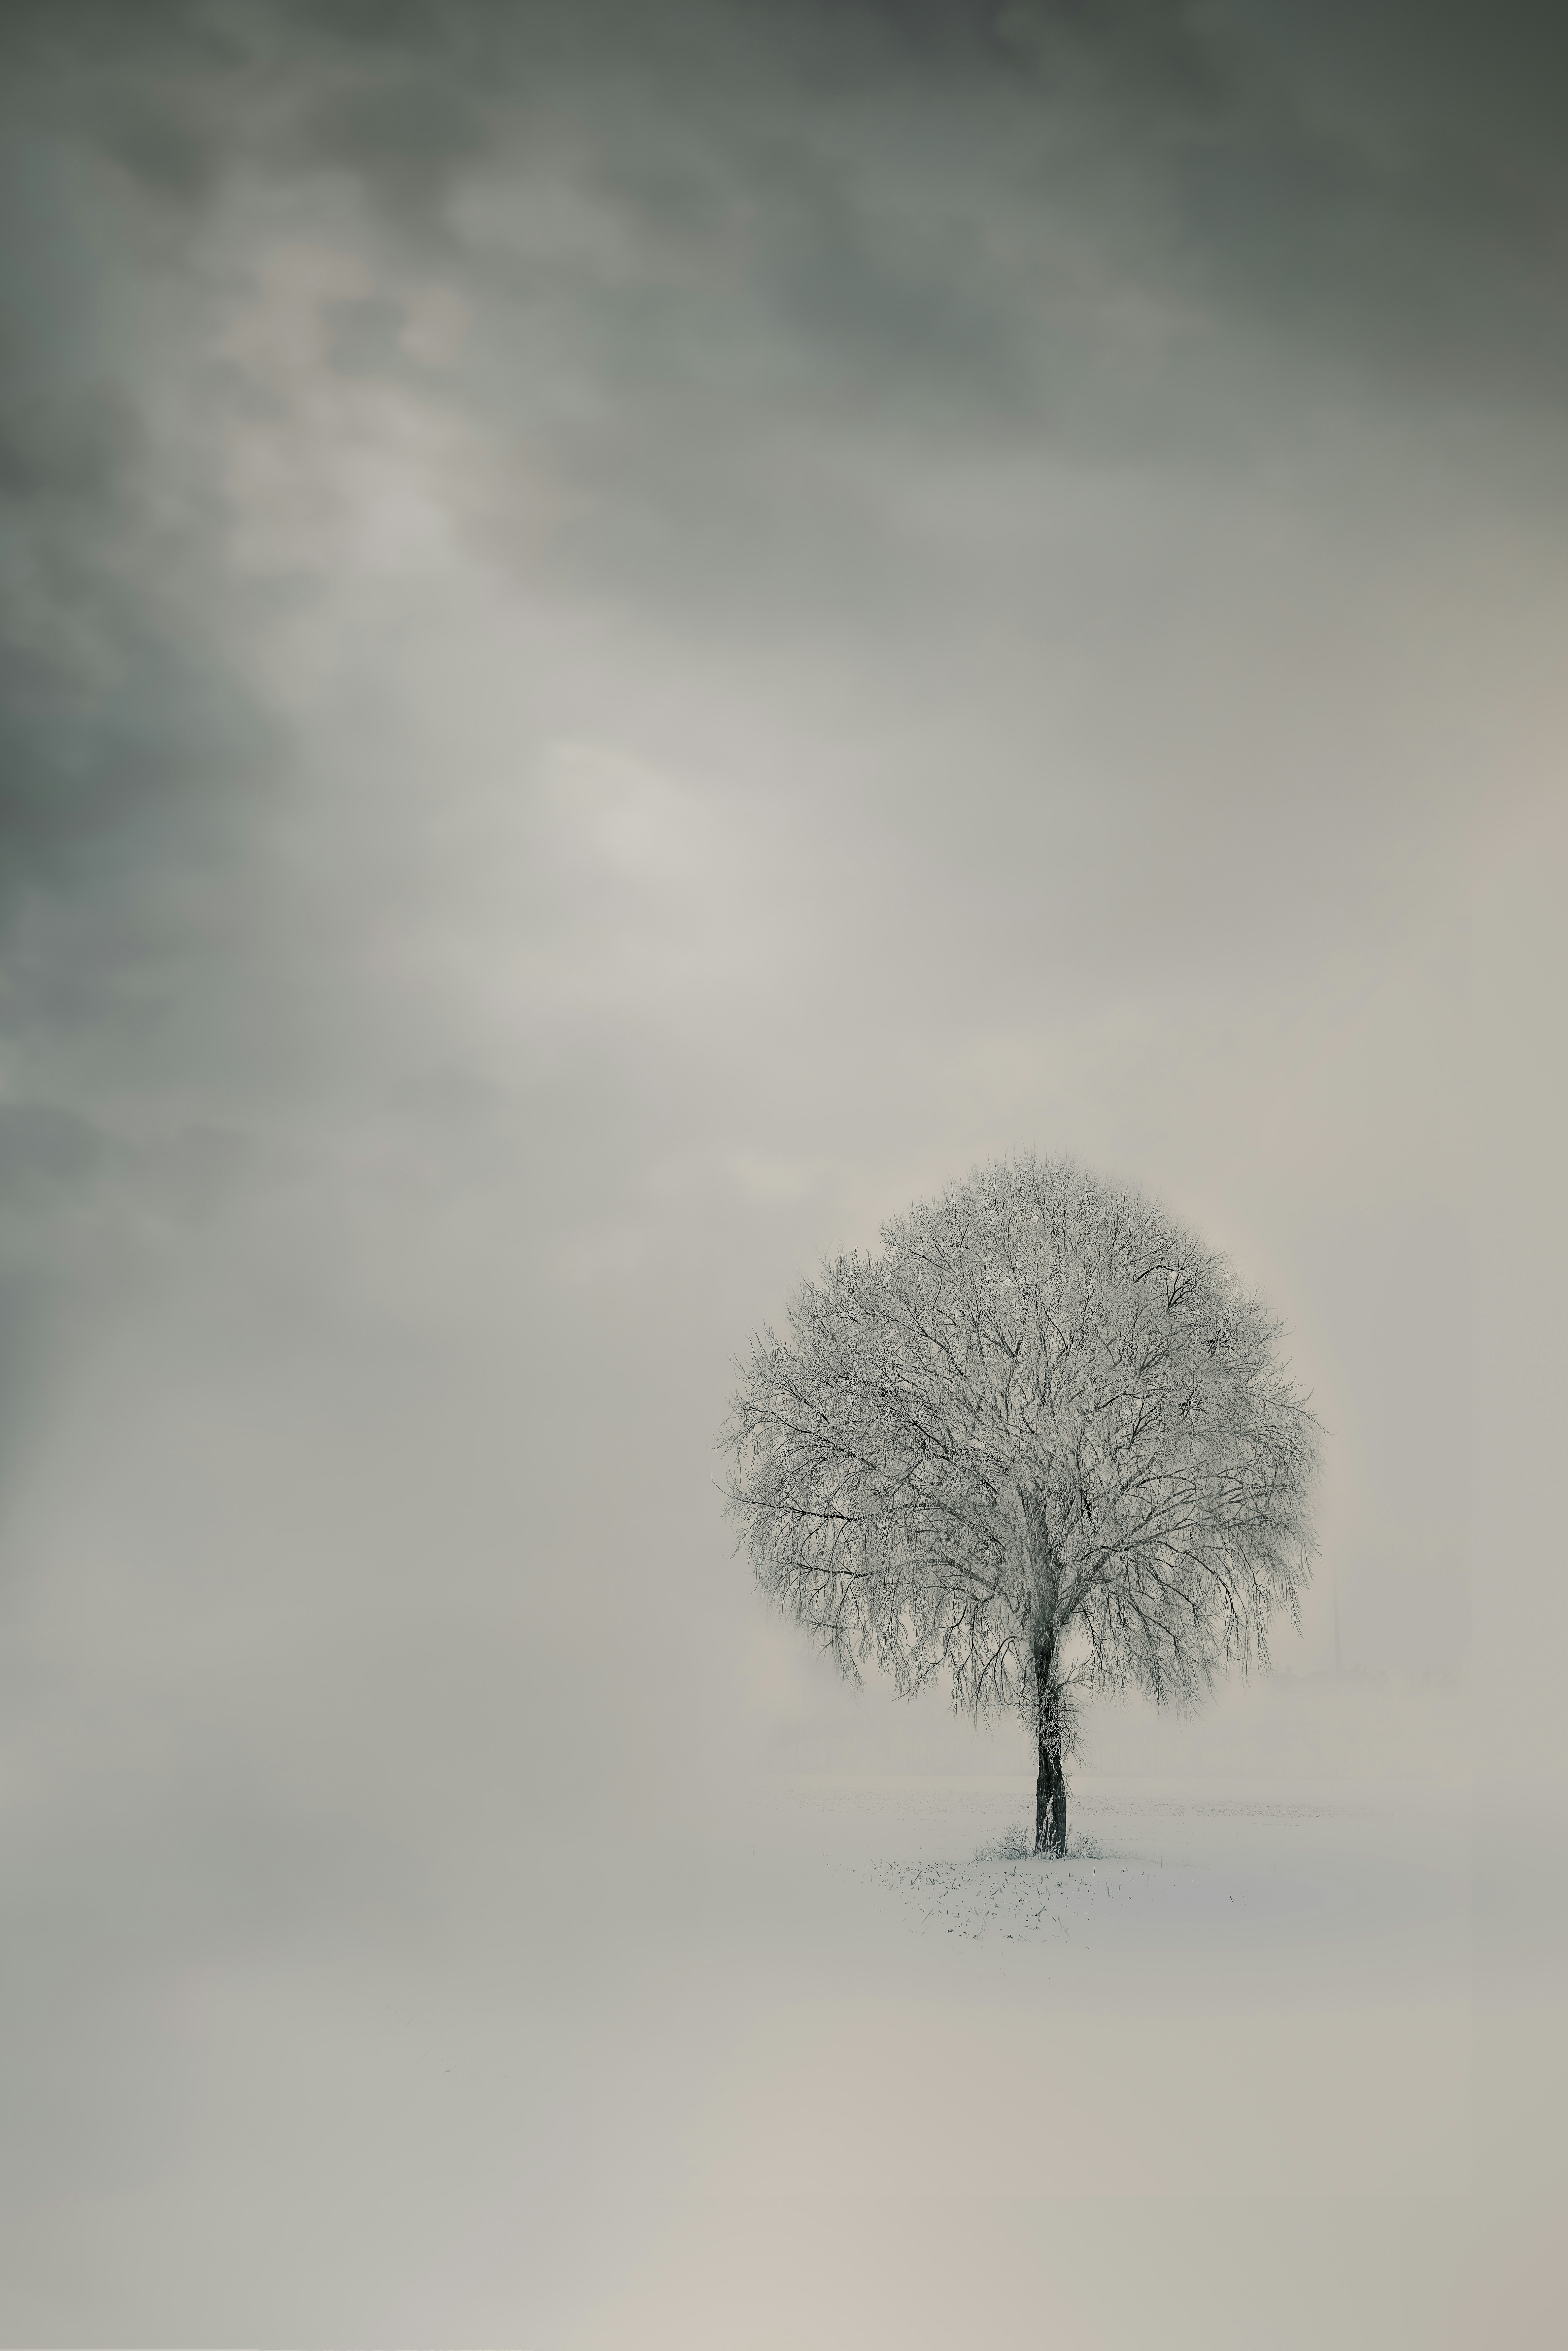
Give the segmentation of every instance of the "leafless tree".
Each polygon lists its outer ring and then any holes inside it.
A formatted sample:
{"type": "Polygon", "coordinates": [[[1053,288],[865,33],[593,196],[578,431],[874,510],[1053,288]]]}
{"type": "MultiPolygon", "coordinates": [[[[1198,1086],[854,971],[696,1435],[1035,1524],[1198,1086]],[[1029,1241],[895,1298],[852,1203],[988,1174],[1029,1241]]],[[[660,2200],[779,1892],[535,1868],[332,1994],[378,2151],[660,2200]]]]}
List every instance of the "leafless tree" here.
{"type": "Polygon", "coordinates": [[[883,1228],[881,1254],[839,1253],[793,1295],[787,1340],[766,1329],[755,1338],[720,1441],[730,1458],[727,1503],[763,1590],[814,1632],[850,1679],[873,1662],[905,1694],[945,1677],[955,1704],[974,1715],[1022,1714],[1037,1751],[1036,1849],[1066,1849],[1066,1780],[1080,1698],[1139,1687],[1157,1700],[1192,1705],[1232,1662],[1267,1661],[1268,1621],[1282,1606],[1295,1622],[1311,1570],[1318,1425],[1283,1369],[1279,1325],[1228,1264],[1142,1197],[1061,1161],[1019,1157],[982,1169],[883,1228]]]}

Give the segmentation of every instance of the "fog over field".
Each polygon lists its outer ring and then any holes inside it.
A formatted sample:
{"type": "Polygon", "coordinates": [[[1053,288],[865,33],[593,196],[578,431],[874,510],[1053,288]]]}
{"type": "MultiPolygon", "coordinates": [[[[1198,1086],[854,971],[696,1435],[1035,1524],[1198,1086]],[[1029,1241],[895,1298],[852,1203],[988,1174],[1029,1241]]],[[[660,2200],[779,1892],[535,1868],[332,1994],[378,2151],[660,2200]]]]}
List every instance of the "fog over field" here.
{"type": "Polygon", "coordinates": [[[1568,198],[1562,28],[1539,8],[857,0],[12,4],[0,37],[0,1592],[1,2342],[21,2344],[948,2345],[1544,2346],[1561,2328],[1564,1562],[1559,1511],[1568,577],[1568,198]],[[1072,1799],[1082,1858],[980,1861],[1033,1803],[1029,1736],[839,1682],[732,1556],[715,1445],[740,1352],[823,1256],[1004,1152],[1066,1153],[1160,1201],[1261,1287],[1325,1430],[1316,1580],[1272,1662],[1196,1718],[1092,1709],[1072,1799]]]}

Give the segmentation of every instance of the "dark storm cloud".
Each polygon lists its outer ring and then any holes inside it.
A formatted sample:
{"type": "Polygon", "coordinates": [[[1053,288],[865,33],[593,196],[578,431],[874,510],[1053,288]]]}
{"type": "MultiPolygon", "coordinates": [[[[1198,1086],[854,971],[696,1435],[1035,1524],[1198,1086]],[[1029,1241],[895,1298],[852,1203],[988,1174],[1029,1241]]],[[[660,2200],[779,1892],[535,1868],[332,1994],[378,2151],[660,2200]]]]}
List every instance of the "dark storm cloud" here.
{"type": "Polygon", "coordinates": [[[365,257],[365,281],[322,293],[321,381],[392,390],[471,433],[453,511],[483,556],[591,610],[700,625],[726,643],[860,636],[859,659],[1010,624],[1069,644],[1126,604],[1126,560],[1082,544],[1010,554],[1006,526],[956,532],[922,506],[946,468],[1040,462],[1234,475],[1327,440],[1326,480],[1352,444],[1344,497],[1358,496],[1354,442],[1373,414],[1408,438],[1423,413],[1518,417],[1522,457],[1487,434],[1485,462],[1525,465],[1561,432],[1565,170],[1547,95],[1562,37],[1541,12],[1166,7],[1148,5],[702,6],[198,5],[14,6],[5,16],[5,210],[14,228],[1,280],[0,906],[9,1029],[26,1046],[10,1081],[31,1098],[62,1040],[93,1039],[130,1073],[155,1050],[241,1066],[263,1047],[241,973],[266,862],[258,840],[289,747],[245,659],[256,623],[321,582],[236,565],[225,445],[288,392],[224,349],[225,303],[266,240],[301,235],[365,257]],[[421,281],[438,280],[472,310],[460,359],[431,355],[411,332],[421,281]]]}
{"type": "Polygon", "coordinates": [[[0,895],[11,906],[26,887],[97,886],[117,857],[139,841],[167,850],[166,822],[199,830],[212,808],[214,782],[254,773],[267,747],[258,716],[203,643],[201,570],[212,564],[195,485],[172,507],[148,440],[145,404],[162,354],[149,351],[136,315],[153,277],[79,141],[83,125],[38,136],[14,90],[1,170],[11,235],[0,277],[0,503],[5,546],[0,739],[0,895]]]}
{"type": "Polygon", "coordinates": [[[438,233],[443,207],[462,172],[574,117],[595,178],[645,230],[700,259],[726,214],[747,213],[763,300],[836,365],[918,366],[973,393],[989,385],[1005,413],[1020,396],[998,358],[1036,343],[1053,287],[1031,279],[1024,253],[998,259],[985,234],[991,207],[1018,217],[1021,242],[1059,217],[1088,224],[1128,272],[1273,325],[1299,356],[1336,337],[1349,357],[1394,374],[1406,395],[1421,370],[1455,371],[1467,385],[1514,388],[1539,367],[1560,386],[1564,322],[1559,261],[1568,183],[1547,90],[1564,40],[1542,12],[1351,11],[1215,10],[1025,0],[1012,6],[593,9],[568,12],[492,9],[282,12],[277,37],[298,74],[284,152],[357,172],[395,220],[438,233]],[[941,206],[918,213],[919,251],[899,251],[897,214],[936,173],[941,206]]]}
{"type": "Polygon", "coordinates": [[[453,193],[477,170],[554,152],[635,226],[656,291],[662,258],[716,265],[734,295],[737,250],[757,302],[835,374],[899,392],[898,369],[930,371],[929,388],[1050,421],[1051,386],[1039,347],[1054,288],[1032,265],[1029,238],[1061,220],[1092,235],[1132,282],[1214,306],[1214,323],[1267,325],[1300,358],[1331,339],[1345,360],[1392,376],[1403,396],[1434,370],[1477,388],[1551,394],[1563,362],[1563,310],[1554,263],[1563,229],[1565,174],[1545,102],[1563,37],[1540,11],[1176,9],[1148,4],[886,6],[507,8],[469,3],[450,7],[299,6],[43,12],[17,39],[58,118],[112,158],[150,197],[176,208],[205,202],[235,166],[353,174],[400,235],[451,248],[453,193]]]}
{"type": "Polygon", "coordinates": [[[741,343],[747,363],[712,389],[739,402],[763,383],[777,399],[864,402],[895,419],[1138,450],[1187,437],[1233,436],[1262,393],[1292,407],[1294,371],[1366,378],[1403,402],[1502,397],[1531,406],[1561,396],[1568,325],[1560,266],[1568,179],[1537,90],[1551,77],[1552,39],[1537,18],[1383,17],[1370,33],[1354,12],[1179,11],[1155,5],[1003,7],[587,10],[562,27],[550,12],[460,11],[439,31],[417,10],[379,38],[358,14],[303,17],[294,158],[354,172],[400,230],[449,237],[451,198],[466,172],[554,149],[622,224],[642,265],[617,293],[647,391],[701,376],[691,345],[741,343]],[[1133,295],[1169,312],[1161,330],[1130,346],[1108,312],[1133,295]],[[691,272],[713,274],[707,300],[686,300],[691,272]]]}
{"type": "MultiPolygon", "coordinates": [[[[303,1051],[331,953],[292,914],[287,973],[270,947],[266,830],[292,748],[246,658],[257,625],[322,586],[281,558],[259,582],[236,560],[225,452],[237,428],[287,406],[288,384],[225,350],[225,305],[266,240],[299,236],[365,256],[365,280],[320,296],[324,347],[311,381],[392,390],[472,433],[453,510],[483,557],[593,613],[708,632],[714,646],[847,641],[860,667],[930,665],[1012,626],[1069,646],[1113,626],[1129,603],[1128,556],[1077,537],[1009,552],[1010,509],[955,530],[963,488],[931,519],[932,484],[1003,461],[1237,473],[1291,464],[1330,419],[1327,477],[1371,414],[1409,437],[1422,414],[1518,418],[1525,468],[1561,429],[1564,169],[1549,94],[1563,37],[1542,12],[1164,7],[1155,5],[630,6],[248,5],[14,5],[4,26],[7,258],[0,277],[0,931],[14,1112],[84,1122],[94,1145],[54,1166],[51,1204],[163,1187],[188,1130],[221,1131],[181,1103],[158,1138],[126,1132],[124,1098],[158,1081],[254,1090],[303,1051]],[[420,282],[432,278],[468,302],[473,319],[455,362],[410,342],[420,282]]],[[[1167,606],[1185,594],[1186,548],[1135,591],[1167,606]]],[[[1020,872],[1040,850],[1001,810],[1020,872]]],[[[297,455],[282,418],[280,489],[297,455]]]]}
{"type": "MultiPolygon", "coordinates": [[[[186,825],[255,779],[268,750],[254,708],[200,630],[215,524],[184,481],[183,539],[175,545],[143,413],[171,371],[195,368],[201,320],[180,292],[163,340],[115,332],[156,288],[178,287],[181,245],[238,173],[282,187],[358,183],[402,269],[440,263],[485,310],[462,395],[495,432],[510,414],[590,514],[557,536],[569,567],[706,575],[723,603],[758,531],[775,542],[758,575],[816,593],[819,571],[797,545],[794,442],[872,434],[1146,460],[1181,444],[1224,465],[1282,442],[1360,384],[1416,412],[1498,402],[1550,417],[1565,390],[1564,170],[1544,92],[1562,38],[1538,11],[1176,9],[1152,5],[520,8],[467,5],[16,8],[8,15],[12,264],[4,284],[0,484],[15,559],[6,646],[4,832],[9,884],[174,817],[186,825]],[[486,225],[463,198],[511,181],[518,214],[486,225]],[[566,188],[579,210],[552,226],[549,199],[566,188]],[[176,611],[161,591],[177,570],[191,592],[176,611]]],[[[385,296],[340,305],[333,356],[342,369],[397,372],[398,305],[385,296]]],[[[862,525],[822,494],[810,502],[829,576],[852,578],[862,525]]]]}
{"type": "MultiPolygon", "coordinates": [[[[600,601],[685,604],[709,627],[774,625],[831,602],[869,619],[925,596],[929,560],[901,537],[910,483],[954,455],[1160,468],[1177,457],[1215,475],[1317,466],[1327,494],[1356,502],[1385,457],[1359,435],[1396,431],[1442,486],[1481,465],[1552,500],[1564,379],[1564,172],[1536,90],[1552,60],[1541,21],[1338,14],[1117,7],[708,8],[288,10],[226,13],[227,63],[191,32],[125,56],[83,113],[106,150],[162,204],[180,174],[153,168],[162,105],[173,154],[198,144],[258,182],[366,206],[363,231],[393,289],[340,305],[332,350],[341,369],[406,380],[395,280],[433,271],[468,293],[476,315],[466,357],[447,393],[488,444],[468,521],[494,554],[522,538],[567,590],[600,601]],[[1513,420],[1513,447],[1475,430],[1493,414],[1513,420]],[[518,519],[539,482],[544,516],[518,519]]],[[[184,175],[210,204],[220,170],[184,175]]]]}

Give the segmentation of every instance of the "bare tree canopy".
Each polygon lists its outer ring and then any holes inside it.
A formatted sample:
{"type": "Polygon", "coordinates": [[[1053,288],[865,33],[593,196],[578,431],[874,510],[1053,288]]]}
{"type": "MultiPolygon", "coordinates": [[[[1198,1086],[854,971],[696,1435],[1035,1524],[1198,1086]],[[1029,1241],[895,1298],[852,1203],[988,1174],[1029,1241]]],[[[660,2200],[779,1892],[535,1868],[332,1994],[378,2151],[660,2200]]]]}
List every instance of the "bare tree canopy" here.
{"type": "Polygon", "coordinates": [[[1078,1697],[1138,1687],[1160,1701],[1192,1704],[1232,1662],[1266,1661],[1269,1620],[1282,1606],[1294,1623],[1311,1571],[1318,1426],[1281,1361],[1281,1328],[1230,1267],[1145,1199],[1063,1161],[1020,1156],[982,1169],[883,1228],[882,1253],[841,1252],[793,1296],[788,1337],[756,1335],[721,1440],[731,1459],[727,1501],[763,1590],[815,1633],[850,1678],[873,1663],[904,1693],[946,1677],[955,1704],[977,1715],[1019,1711],[1038,1740],[1036,1844],[1065,1847],[1065,1776],[1078,1697]]]}

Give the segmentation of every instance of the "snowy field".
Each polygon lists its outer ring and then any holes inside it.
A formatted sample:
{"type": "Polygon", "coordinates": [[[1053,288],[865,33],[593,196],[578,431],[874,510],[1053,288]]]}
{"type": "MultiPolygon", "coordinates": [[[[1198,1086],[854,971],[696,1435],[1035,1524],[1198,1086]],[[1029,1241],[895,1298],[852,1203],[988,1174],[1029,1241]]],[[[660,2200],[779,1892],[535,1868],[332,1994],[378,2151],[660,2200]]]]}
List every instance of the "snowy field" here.
{"type": "Polygon", "coordinates": [[[706,1927],[664,1954],[605,2181],[614,2211],[642,2213],[641,2244],[558,2286],[540,2344],[929,2345],[1015,2334],[1064,2346],[1459,2345],[1473,2337],[1474,2048],[1469,1825],[1453,1802],[1288,1783],[1083,1782],[1071,1823],[1093,1855],[1063,1862],[977,1858],[1021,1819],[1019,1782],[796,1779],[757,1791],[743,1848],[690,1905],[706,1927]]]}
{"type": "MultiPolygon", "coordinates": [[[[1363,2351],[1560,2342],[1553,2239],[1562,2095],[1561,1906],[1537,1865],[1533,1909],[1510,1917],[1457,1796],[1336,1782],[1084,1778],[1074,1788],[1071,1829],[1093,1852],[1061,1862],[986,1858],[1024,1813],[1022,1780],[801,1778],[738,1782],[685,1828],[493,1850],[487,1884],[456,1865],[446,1900],[395,1919],[344,1892],[339,1921],[178,1966],[121,1949],[115,1997],[86,2006],[75,1980],[30,1985],[28,1948],[16,1947],[16,2018],[78,2017],[75,2036],[10,2035],[16,2095],[45,2080],[60,2136],[12,2146],[5,2227],[7,2342],[496,2344],[530,2351],[778,2351],[1028,2342],[1073,2351],[1363,2351]],[[89,2146],[94,2194],[62,2194],[89,2146]]],[[[102,1958],[86,1914],[78,1974],[102,1958]]]]}

